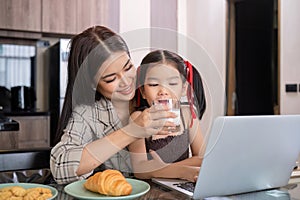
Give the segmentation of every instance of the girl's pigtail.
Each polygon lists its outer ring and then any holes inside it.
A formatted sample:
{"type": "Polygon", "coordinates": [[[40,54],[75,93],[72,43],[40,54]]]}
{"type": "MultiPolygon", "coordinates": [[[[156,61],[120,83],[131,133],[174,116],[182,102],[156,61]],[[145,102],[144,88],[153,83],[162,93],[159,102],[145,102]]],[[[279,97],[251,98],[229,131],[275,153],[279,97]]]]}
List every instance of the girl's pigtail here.
{"type": "Polygon", "coordinates": [[[189,84],[187,92],[187,97],[190,108],[191,113],[192,117],[191,123],[190,126],[191,128],[193,124],[193,120],[197,117],[196,116],[194,109],[194,97],[193,93],[194,87],[193,82],[193,67],[189,61],[185,61],[186,68],[187,72],[187,81],[189,84]]]}
{"type": "MultiPolygon", "coordinates": [[[[194,109],[194,104],[196,107],[198,112],[198,118],[201,119],[205,111],[206,107],[206,103],[204,89],[201,76],[197,70],[189,61],[185,61],[186,68],[187,72],[187,80],[190,85],[188,90],[187,93],[188,103],[189,103],[192,116],[192,119],[196,118],[197,116],[194,109]]],[[[192,121],[190,126],[194,125],[193,124],[193,119],[192,121]]]]}

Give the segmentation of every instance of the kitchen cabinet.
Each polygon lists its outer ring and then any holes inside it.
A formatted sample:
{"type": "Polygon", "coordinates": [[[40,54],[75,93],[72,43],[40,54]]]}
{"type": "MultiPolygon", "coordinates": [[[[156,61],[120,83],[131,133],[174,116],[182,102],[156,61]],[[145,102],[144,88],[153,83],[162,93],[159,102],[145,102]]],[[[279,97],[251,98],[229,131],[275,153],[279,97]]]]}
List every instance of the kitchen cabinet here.
{"type": "Polygon", "coordinates": [[[42,18],[42,32],[48,33],[69,34],[76,34],[77,32],[76,22],[77,16],[77,0],[43,0],[42,3],[42,11],[43,9],[42,18]]]}
{"type": "Polygon", "coordinates": [[[80,32],[91,26],[97,25],[101,24],[102,25],[106,24],[107,18],[108,13],[110,12],[109,7],[108,0],[100,0],[102,1],[96,0],[77,0],[77,28],[78,32],[80,32]]]}
{"type": "Polygon", "coordinates": [[[81,32],[87,28],[96,25],[102,25],[110,27],[116,31],[118,31],[119,21],[119,0],[63,0],[65,1],[57,0],[43,0],[42,3],[42,32],[47,33],[69,34],[73,35],[81,32]]]}
{"type": "Polygon", "coordinates": [[[0,150],[1,150],[17,149],[18,147],[18,138],[19,136],[18,131],[0,131],[0,150]]]}
{"type": "Polygon", "coordinates": [[[120,13],[119,4],[119,0],[77,0],[77,31],[80,32],[84,30],[89,27],[96,25],[101,25],[106,26],[117,32],[119,31],[119,11],[120,13]]]}
{"type": "Polygon", "coordinates": [[[27,31],[40,32],[41,30],[41,17],[42,13],[41,2],[43,0],[0,0],[0,29],[19,30],[27,31]]]}
{"type": "Polygon", "coordinates": [[[48,115],[40,115],[36,116],[10,116],[10,118],[14,120],[19,122],[18,143],[18,145],[17,145],[19,149],[34,148],[41,147],[50,147],[50,116],[48,115]]]}
{"type": "Polygon", "coordinates": [[[44,0],[0,0],[0,32],[3,36],[7,33],[1,33],[1,31],[22,31],[26,33],[32,32],[33,33],[44,33],[70,35],[78,34],[87,28],[96,25],[102,25],[107,26],[118,32],[119,24],[119,0],[44,0]]]}

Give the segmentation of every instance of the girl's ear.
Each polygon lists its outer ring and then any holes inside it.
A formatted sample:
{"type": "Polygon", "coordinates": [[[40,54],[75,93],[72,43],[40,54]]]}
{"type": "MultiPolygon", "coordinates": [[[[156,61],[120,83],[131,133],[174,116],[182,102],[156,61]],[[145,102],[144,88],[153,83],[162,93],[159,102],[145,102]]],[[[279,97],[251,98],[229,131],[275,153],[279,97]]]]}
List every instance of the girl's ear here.
{"type": "Polygon", "coordinates": [[[183,84],[182,89],[181,97],[183,97],[187,95],[187,91],[188,85],[189,84],[187,81],[183,84]]]}

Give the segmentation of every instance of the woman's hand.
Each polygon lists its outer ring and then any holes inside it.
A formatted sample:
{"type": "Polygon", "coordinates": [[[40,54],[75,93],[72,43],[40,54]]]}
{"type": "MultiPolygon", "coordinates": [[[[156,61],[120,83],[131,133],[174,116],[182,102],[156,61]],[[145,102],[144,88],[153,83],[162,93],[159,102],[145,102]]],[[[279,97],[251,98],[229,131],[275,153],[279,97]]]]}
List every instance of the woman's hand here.
{"type": "Polygon", "coordinates": [[[163,105],[154,105],[149,108],[146,109],[142,112],[136,112],[131,115],[131,120],[130,118],[129,123],[125,128],[124,126],[123,131],[132,136],[139,138],[146,138],[152,135],[158,134],[161,135],[165,135],[169,134],[170,130],[176,127],[174,123],[167,120],[169,118],[174,118],[178,115],[174,114],[176,113],[170,112],[168,107],[163,105]]]}
{"type": "Polygon", "coordinates": [[[168,164],[164,162],[161,158],[155,151],[151,150],[149,152],[152,157],[152,161],[156,167],[156,170],[160,169],[167,166],[168,164]]]}
{"type": "MultiPolygon", "coordinates": [[[[153,172],[161,169],[164,168],[170,164],[165,163],[155,151],[151,150],[149,152],[152,157],[152,159],[150,160],[146,160],[142,161],[135,165],[134,166],[134,173],[142,173],[144,174],[151,173],[149,174],[153,173],[153,172]]],[[[139,156],[144,156],[142,155],[136,154],[132,154],[133,158],[138,159],[139,159],[139,156]]]]}

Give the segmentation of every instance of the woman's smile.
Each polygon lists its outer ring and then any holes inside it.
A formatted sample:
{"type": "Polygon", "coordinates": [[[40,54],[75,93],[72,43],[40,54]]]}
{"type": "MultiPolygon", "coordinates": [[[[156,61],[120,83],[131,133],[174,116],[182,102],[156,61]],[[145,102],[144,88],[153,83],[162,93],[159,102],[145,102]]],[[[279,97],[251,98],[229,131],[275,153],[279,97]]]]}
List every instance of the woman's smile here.
{"type": "Polygon", "coordinates": [[[120,88],[116,91],[124,95],[128,95],[133,93],[134,89],[133,81],[131,84],[125,87],[120,88]]]}

